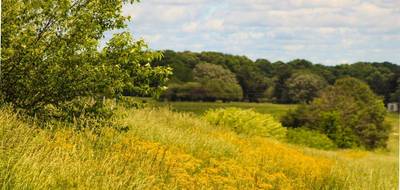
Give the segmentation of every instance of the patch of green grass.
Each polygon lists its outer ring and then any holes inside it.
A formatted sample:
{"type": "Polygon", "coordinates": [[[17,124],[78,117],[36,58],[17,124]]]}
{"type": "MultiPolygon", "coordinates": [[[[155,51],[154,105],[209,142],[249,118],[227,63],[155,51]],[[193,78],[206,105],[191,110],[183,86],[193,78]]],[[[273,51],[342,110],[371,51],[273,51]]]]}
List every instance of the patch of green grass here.
{"type": "MultiPolygon", "coordinates": [[[[236,102],[222,103],[224,102],[157,102],[153,100],[149,99],[144,100],[149,103],[158,107],[168,107],[175,111],[180,112],[188,112],[193,113],[197,115],[203,115],[207,110],[212,109],[234,107],[244,109],[252,109],[257,112],[261,113],[272,114],[275,118],[279,118],[282,116],[288,111],[296,108],[297,104],[284,104],[262,103],[236,102]]],[[[392,132],[389,139],[388,144],[389,153],[394,155],[398,155],[399,151],[399,117],[397,113],[389,113],[386,117],[386,121],[392,125],[392,132]]]]}
{"type": "Polygon", "coordinates": [[[95,131],[90,130],[78,131],[61,126],[54,126],[53,130],[36,128],[35,124],[23,122],[10,110],[0,110],[0,141],[2,142],[0,150],[0,189],[90,189],[94,188],[105,189],[152,189],[157,187],[161,189],[225,189],[229,188],[248,189],[394,189],[398,187],[399,166],[398,147],[398,115],[389,113],[386,120],[394,126],[389,142],[389,151],[336,150],[325,151],[259,137],[248,137],[239,135],[227,128],[215,127],[204,121],[200,115],[209,109],[229,107],[250,108],[261,113],[268,113],[278,117],[297,105],[281,105],[265,103],[195,103],[191,102],[159,103],[147,101],[158,106],[169,106],[178,111],[187,113],[178,113],[165,109],[118,109],[112,126],[99,129],[95,131]]]}
{"type": "Polygon", "coordinates": [[[400,117],[397,113],[389,113],[386,117],[386,121],[390,123],[392,126],[392,132],[389,137],[388,144],[388,148],[390,153],[397,156],[399,155],[399,137],[400,121],[399,117],[400,117]]]}
{"type": "Polygon", "coordinates": [[[261,103],[237,102],[231,102],[227,103],[219,102],[156,102],[152,104],[154,104],[157,106],[163,106],[170,107],[174,110],[180,112],[191,112],[200,115],[204,114],[207,110],[212,109],[223,108],[234,107],[244,109],[252,109],[257,112],[270,114],[276,116],[274,117],[279,117],[285,114],[289,109],[295,109],[297,105],[289,104],[283,104],[261,103]]]}

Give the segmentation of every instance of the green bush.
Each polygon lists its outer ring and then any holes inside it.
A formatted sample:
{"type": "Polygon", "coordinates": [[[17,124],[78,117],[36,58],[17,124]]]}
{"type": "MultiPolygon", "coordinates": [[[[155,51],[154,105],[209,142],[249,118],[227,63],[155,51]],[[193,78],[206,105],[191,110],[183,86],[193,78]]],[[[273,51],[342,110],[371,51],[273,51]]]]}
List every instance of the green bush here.
{"type": "Polygon", "coordinates": [[[255,135],[259,136],[268,137],[281,140],[285,138],[286,134],[286,128],[282,127],[281,123],[275,120],[271,115],[258,113],[252,110],[245,110],[237,108],[227,108],[225,109],[218,109],[207,111],[204,117],[207,121],[214,125],[219,126],[228,127],[237,133],[242,134],[250,135],[251,136],[255,135]]]}
{"type": "Polygon", "coordinates": [[[289,143],[303,145],[309,147],[328,150],[337,148],[337,147],[334,142],[330,139],[324,134],[319,133],[319,132],[302,128],[297,128],[293,129],[288,129],[287,134],[287,140],[289,143]]]}
{"type": "Polygon", "coordinates": [[[287,127],[295,128],[302,127],[318,131],[327,135],[339,148],[354,148],[358,147],[362,148],[371,149],[386,147],[387,142],[391,129],[390,125],[386,124],[384,121],[386,110],[382,99],[373,93],[367,84],[357,79],[349,77],[337,80],[333,86],[328,87],[322,91],[318,98],[314,99],[313,102],[308,105],[299,106],[296,111],[292,111],[282,118],[282,124],[287,127]]]}
{"type": "MultiPolygon", "coordinates": [[[[94,129],[107,126],[111,126],[113,120],[114,112],[117,107],[115,100],[111,99],[96,98],[90,97],[80,97],[56,105],[50,104],[45,105],[39,109],[33,110],[27,110],[16,107],[15,105],[10,103],[8,104],[0,105],[0,107],[10,107],[21,119],[34,122],[40,127],[45,128],[52,128],[56,126],[62,126],[71,127],[80,130],[86,128],[94,129]]],[[[123,105],[121,106],[128,107],[123,105]]]]}
{"type": "Polygon", "coordinates": [[[130,97],[122,96],[123,97],[119,97],[116,101],[117,101],[117,105],[120,106],[130,109],[132,108],[135,109],[140,108],[144,108],[146,106],[147,102],[145,100],[141,100],[130,97]]]}

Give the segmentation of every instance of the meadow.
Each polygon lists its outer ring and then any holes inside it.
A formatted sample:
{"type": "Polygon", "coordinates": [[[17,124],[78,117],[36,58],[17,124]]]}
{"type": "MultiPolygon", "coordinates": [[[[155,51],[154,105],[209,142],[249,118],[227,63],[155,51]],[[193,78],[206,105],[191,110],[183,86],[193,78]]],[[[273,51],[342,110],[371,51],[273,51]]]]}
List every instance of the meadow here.
{"type": "Polygon", "coordinates": [[[170,107],[172,110],[180,112],[191,112],[197,115],[201,115],[208,110],[213,109],[234,107],[244,109],[252,109],[260,113],[271,114],[276,117],[279,117],[285,114],[288,110],[297,108],[295,104],[284,104],[262,103],[238,102],[229,102],[225,103],[221,102],[157,102],[146,99],[151,105],[160,106],[170,107]]]}
{"type": "Polygon", "coordinates": [[[32,121],[20,119],[11,109],[1,109],[0,120],[1,134],[0,189],[208,189],[398,189],[398,127],[396,115],[389,115],[388,119],[395,127],[391,137],[388,150],[367,151],[361,150],[345,150],[327,151],[314,149],[257,136],[247,136],[236,133],[228,128],[214,126],[203,120],[202,115],[208,108],[231,107],[252,108],[257,111],[278,117],[296,105],[257,104],[249,103],[179,103],[156,103],[158,108],[129,109],[118,107],[111,123],[107,127],[78,130],[72,124],[58,123],[48,123],[45,128],[32,121]]]}

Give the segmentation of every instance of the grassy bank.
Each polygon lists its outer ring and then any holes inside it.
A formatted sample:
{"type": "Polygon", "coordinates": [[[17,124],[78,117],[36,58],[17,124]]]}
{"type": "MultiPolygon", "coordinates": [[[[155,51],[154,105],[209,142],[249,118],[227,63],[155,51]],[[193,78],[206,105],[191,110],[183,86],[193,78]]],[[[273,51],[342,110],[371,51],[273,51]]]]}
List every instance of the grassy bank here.
{"type": "Polygon", "coordinates": [[[296,105],[286,104],[259,103],[239,102],[231,102],[227,103],[219,102],[151,102],[149,103],[158,106],[162,106],[169,107],[176,111],[181,112],[191,112],[201,116],[205,112],[210,109],[222,108],[235,107],[243,109],[252,109],[260,113],[265,113],[270,114],[274,116],[279,117],[285,114],[288,110],[296,108],[296,105]]]}
{"type": "MultiPolygon", "coordinates": [[[[392,153],[370,152],[354,150],[324,151],[302,147],[255,136],[251,137],[237,134],[228,128],[211,126],[200,117],[189,113],[178,113],[165,109],[143,109],[137,110],[120,108],[111,125],[103,128],[79,131],[61,124],[48,129],[37,128],[35,124],[20,121],[10,110],[0,110],[0,124],[1,130],[0,139],[2,143],[0,166],[0,189],[166,189],[396,189],[398,185],[398,156],[392,153]]],[[[272,108],[260,107],[256,109],[276,113],[278,117],[284,109],[280,104],[272,108]]]]}

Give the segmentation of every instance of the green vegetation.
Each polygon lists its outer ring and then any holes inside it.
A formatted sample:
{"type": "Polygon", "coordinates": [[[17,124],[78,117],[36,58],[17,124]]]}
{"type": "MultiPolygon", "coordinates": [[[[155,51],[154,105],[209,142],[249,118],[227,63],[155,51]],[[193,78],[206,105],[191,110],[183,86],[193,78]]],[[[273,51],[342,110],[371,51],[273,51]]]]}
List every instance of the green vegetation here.
{"type": "Polygon", "coordinates": [[[393,113],[391,113],[386,116],[385,121],[389,123],[392,127],[392,131],[389,137],[388,144],[387,148],[388,148],[390,152],[397,156],[399,155],[399,141],[400,123],[400,115],[393,113]]]}
{"type": "Polygon", "coordinates": [[[125,22],[129,18],[122,15],[123,4],[137,2],[133,0],[112,1],[104,0],[23,1],[19,0],[2,1],[1,32],[0,109],[0,189],[371,189],[394,189],[398,187],[398,145],[399,125],[394,114],[387,116],[382,101],[375,93],[384,97],[386,102],[394,100],[399,89],[400,67],[390,63],[360,63],[330,67],[315,65],[306,60],[294,60],[287,63],[280,62],[272,63],[264,59],[253,61],[244,56],[236,56],[212,52],[195,53],[166,51],[164,55],[149,48],[143,40],[135,40],[128,31],[116,34],[100,49],[99,44],[107,30],[122,31],[126,26],[125,22]],[[217,101],[213,103],[193,102],[155,102],[149,98],[137,100],[126,96],[157,97],[161,95],[165,99],[178,100],[217,101]],[[253,102],[269,101],[287,103],[283,105],[267,103],[228,102],[241,100],[253,102]],[[345,150],[319,150],[313,148],[330,149],[336,148],[366,148],[372,151],[351,149],[345,150]],[[171,74],[170,65],[175,71],[166,93],[162,94],[171,74]],[[286,104],[295,102],[312,103],[300,106],[286,104]],[[384,122],[385,118],[394,127],[392,131],[384,122]],[[278,120],[287,126],[295,128],[287,131],[278,120]],[[342,78],[348,75],[359,79],[342,78]]]}
{"type": "Polygon", "coordinates": [[[129,18],[122,15],[123,1],[74,1],[70,0],[60,1],[47,1],[35,0],[31,1],[11,0],[2,1],[1,34],[1,45],[0,102],[10,103],[30,114],[39,117],[54,108],[63,112],[79,110],[79,113],[68,113],[68,117],[79,117],[80,107],[85,107],[85,113],[102,109],[102,97],[112,98],[125,92],[140,95],[158,95],[171,72],[168,67],[151,67],[150,63],[160,58],[162,54],[150,50],[142,40],[135,41],[128,32],[116,33],[102,50],[98,51],[98,45],[103,37],[103,33],[109,30],[126,28],[125,22],[129,18]],[[94,104],[86,104],[78,99],[90,97],[94,104]],[[71,105],[75,105],[81,103],[76,109],[69,109],[71,105]]]}
{"type": "Polygon", "coordinates": [[[330,139],[324,134],[319,133],[319,132],[301,128],[289,128],[287,132],[287,142],[294,144],[302,145],[313,148],[328,150],[332,149],[336,149],[337,147],[334,142],[330,139]]]}
{"type": "Polygon", "coordinates": [[[0,111],[1,142],[8,145],[1,148],[0,167],[0,185],[2,189],[40,189],[79,188],[122,189],[137,188],[196,189],[200,188],[223,189],[230,188],[249,189],[395,189],[398,185],[398,160],[397,155],[350,150],[340,151],[325,151],[305,148],[255,136],[251,137],[239,135],[225,127],[216,127],[191,114],[172,112],[166,109],[118,109],[111,126],[95,129],[75,130],[62,124],[52,125],[45,129],[39,128],[33,123],[20,121],[12,110],[4,109],[0,111]]]}
{"type": "Polygon", "coordinates": [[[229,102],[225,103],[221,102],[158,102],[152,101],[147,99],[146,101],[155,106],[170,107],[172,110],[180,112],[190,112],[195,114],[200,115],[204,114],[207,110],[212,109],[233,107],[245,109],[252,109],[257,112],[261,113],[270,114],[278,118],[283,115],[289,110],[296,108],[297,105],[283,104],[261,103],[237,102],[229,102]]]}
{"type": "Polygon", "coordinates": [[[162,98],[177,101],[197,101],[201,100],[208,101],[213,101],[218,100],[229,101],[240,100],[242,97],[242,90],[238,83],[236,78],[234,74],[221,66],[207,63],[197,64],[193,71],[194,79],[195,82],[187,82],[183,84],[170,84],[169,88],[164,94],[162,98]]]}
{"type": "Polygon", "coordinates": [[[204,119],[214,125],[221,127],[226,127],[231,129],[239,134],[244,134],[252,136],[260,136],[275,139],[281,140],[286,138],[286,128],[282,127],[281,123],[273,118],[271,115],[258,113],[252,110],[245,110],[237,108],[228,108],[224,109],[209,110],[204,114],[204,119]]]}
{"type": "Polygon", "coordinates": [[[334,86],[329,87],[322,91],[321,95],[310,104],[298,107],[297,110],[288,113],[282,120],[284,126],[296,128],[301,127],[318,131],[325,134],[334,141],[337,146],[341,148],[361,147],[371,149],[382,147],[386,147],[386,143],[389,135],[391,126],[384,122],[386,111],[382,100],[373,93],[367,85],[358,79],[350,78],[344,78],[336,81],[334,86]]]}
{"type": "MultiPolygon", "coordinates": [[[[215,52],[201,52],[197,53],[188,51],[182,52],[175,52],[171,50],[165,50],[163,59],[154,61],[153,65],[168,66],[173,68],[174,74],[169,84],[175,88],[188,82],[195,82],[195,76],[194,67],[205,62],[210,64],[219,65],[231,71],[236,77],[242,89],[244,101],[257,102],[294,103],[299,102],[310,102],[317,94],[317,92],[328,84],[333,85],[337,79],[345,77],[353,77],[361,80],[367,83],[375,94],[384,97],[384,103],[398,101],[400,70],[400,66],[392,63],[386,62],[380,63],[358,62],[350,65],[345,64],[334,66],[326,66],[318,64],[314,64],[309,61],[302,59],[293,60],[286,63],[279,61],[272,63],[265,59],[260,59],[253,61],[246,57],[226,54],[215,52]]],[[[170,92],[166,99],[175,101],[180,99],[172,99],[174,92],[170,92]]],[[[191,96],[196,96],[198,92],[192,92],[191,96]]]]}
{"type": "Polygon", "coordinates": [[[307,103],[311,102],[313,98],[317,96],[320,91],[327,86],[327,84],[325,80],[321,77],[317,75],[309,73],[294,73],[286,82],[288,96],[291,100],[292,102],[296,102],[307,103]]]}

